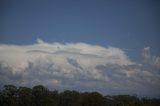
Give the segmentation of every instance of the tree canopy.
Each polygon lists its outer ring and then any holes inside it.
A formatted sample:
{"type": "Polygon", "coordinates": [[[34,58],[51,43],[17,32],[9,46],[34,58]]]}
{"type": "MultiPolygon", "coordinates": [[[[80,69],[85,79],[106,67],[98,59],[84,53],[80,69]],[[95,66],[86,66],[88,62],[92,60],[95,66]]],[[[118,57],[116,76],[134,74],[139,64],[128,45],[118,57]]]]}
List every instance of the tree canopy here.
{"type": "Polygon", "coordinates": [[[62,92],[58,92],[57,90],[52,91],[48,90],[49,89],[42,85],[39,85],[32,87],[34,88],[22,87],[17,87],[13,85],[5,85],[3,89],[0,92],[0,106],[160,106],[160,99],[155,99],[141,98],[141,99],[136,96],[128,95],[124,95],[108,96],[104,96],[101,94],[97,92],[80,92],[72,90],[66,90],[62,92]]]}

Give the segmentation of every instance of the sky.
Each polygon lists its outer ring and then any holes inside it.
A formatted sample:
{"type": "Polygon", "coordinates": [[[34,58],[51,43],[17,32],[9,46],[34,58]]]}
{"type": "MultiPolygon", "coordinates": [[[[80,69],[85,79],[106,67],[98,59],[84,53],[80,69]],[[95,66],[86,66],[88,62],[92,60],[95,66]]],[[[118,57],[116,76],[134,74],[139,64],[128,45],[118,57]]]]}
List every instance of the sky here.
{"type": "Polygon", "coordinates": [[[160,48],[159,44],[160,36],[160,0],[0,0],[0,85],[9,84],[14,84],[20,86],[33,86],[39,84],[45,85],[51,89],[58,89],[62,90],[67,89],[73,89],[83,91],[98,91],[104,94],[136,94],[141,96],[156,97],[160,97],[160,48]]]}

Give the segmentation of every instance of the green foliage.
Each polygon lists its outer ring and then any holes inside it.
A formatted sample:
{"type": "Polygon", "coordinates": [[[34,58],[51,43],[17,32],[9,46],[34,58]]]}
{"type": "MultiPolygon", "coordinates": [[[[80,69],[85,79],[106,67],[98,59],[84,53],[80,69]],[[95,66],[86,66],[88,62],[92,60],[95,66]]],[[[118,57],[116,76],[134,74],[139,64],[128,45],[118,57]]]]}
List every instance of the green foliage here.
{"type": "Polygon", "coordinates": [[[24,106],[30,106],[32,101],[32,95],[31,91],[33,91],[29,88],[25,87],[19,87],[18,91],[17,89],[18,95],[17,100],[18,98],[19,105],[24,106]]]}
{"type": "Polygon", "coordinates": [[[104,106],[104,97],[100,94],[96,92],[90,92],[92,93],[84,92],[86,93],[82,93],[80,96],[79,102],[78,105],[81,106],[104,106]]]}
{"type": "Polygon", "coordinates": [[[89,92],[79,93],[81,92],[67,90],[59,93],[58,91],[50,91],[45,87],[41,85],[34,86],[32,89],[27,87],[17,87],[13,85],[5,85],[3,90],[0,91],[0,106],[160,106],[160,99],[150,99],[146,98],[140,99],[138,97],[134,96],[126,95],[108,96],[104,96],[97,92],[89,92]]]}

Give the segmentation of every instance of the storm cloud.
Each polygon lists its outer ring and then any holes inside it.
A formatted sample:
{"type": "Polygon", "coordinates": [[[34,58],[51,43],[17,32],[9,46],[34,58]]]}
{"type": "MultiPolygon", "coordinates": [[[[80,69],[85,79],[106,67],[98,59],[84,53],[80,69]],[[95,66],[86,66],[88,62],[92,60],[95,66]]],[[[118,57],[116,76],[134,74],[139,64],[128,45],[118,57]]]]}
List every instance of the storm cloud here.
{"type": "Polygon", "coordinates": [[[0,44],[0,85],[9,84],[13,84],[21,86],[33,86],[38,84],[42,84],[51,87],[49,88],[60,89],[93,90],[95,90],[107,94],[125,93],[128,94],[136,94],[148,96],[160,96],[160,83],[160,71],[159,69],[160,57],[151,55],[149,47],[144,48],[142,56],[145,60],[141,63],[131,60],[124,50],[114,47],[102,47],[102,46],[83,43],[66,43],[64,44],[56,42],[54,43],[48,43],[38,39],[35,44],[27,45],[18,45],[0,44]],[[152,65],[148,68],[147,64],[152,65]]]}

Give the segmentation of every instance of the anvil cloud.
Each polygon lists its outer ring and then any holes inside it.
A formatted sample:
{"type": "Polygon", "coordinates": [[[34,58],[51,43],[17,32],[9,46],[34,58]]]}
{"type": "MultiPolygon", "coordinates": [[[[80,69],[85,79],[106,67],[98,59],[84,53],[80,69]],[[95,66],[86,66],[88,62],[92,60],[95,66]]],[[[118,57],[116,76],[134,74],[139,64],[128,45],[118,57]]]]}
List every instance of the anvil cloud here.
{"type": "Polygon", "coordinates": [[[125,52],[125,51],[119,48],[108,46],[110,47],[104,47],[97,45],[88,44],[80,42],[81,43],[66,43],[64,44],[56,42],[54,43],[48,43],[38,39],[35,44],[27,45],[18,45],[0,44],[0,85],[9,84],[14,84],[20,86],[33,86],[38,84],[42,84],[54,89],[65,89],[88,90],[94,90],[108,94],[120,94],[124,93],[129,94],[137,94],[147,96],[160,96],[160,83],[159,85],[160,79],[160,56],[151,56],[149,47],[145,47],[143,51],[143,61],[141,62],[132,61],[129,57],[125,52]]]}

